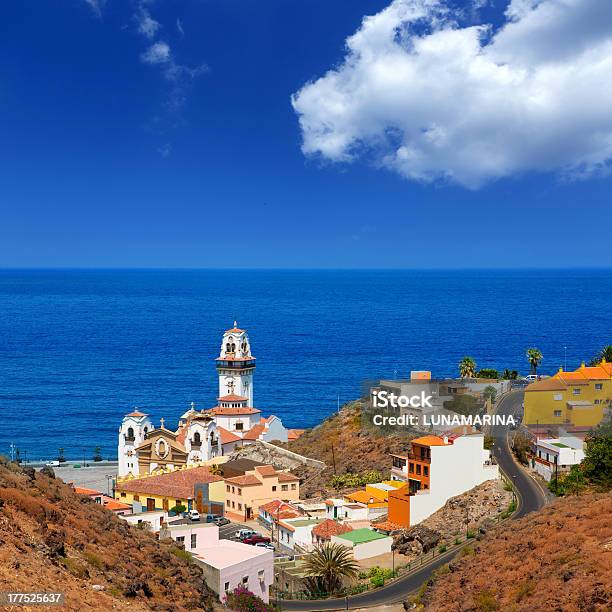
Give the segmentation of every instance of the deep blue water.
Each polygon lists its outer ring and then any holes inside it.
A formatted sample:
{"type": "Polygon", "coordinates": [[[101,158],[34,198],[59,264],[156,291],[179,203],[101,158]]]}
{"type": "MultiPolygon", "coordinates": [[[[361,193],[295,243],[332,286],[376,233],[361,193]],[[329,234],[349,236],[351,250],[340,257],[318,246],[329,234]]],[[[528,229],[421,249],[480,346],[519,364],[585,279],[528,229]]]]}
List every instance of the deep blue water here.
{"type": "Polygon", "coordinates": [[[543,372],[553,372],[563,363],[565,346],[569,368],[592,356],[602,345],[612,343],[612,271],[83,271],[0,271],[0,453],[8,454],[11,440],[31,458],[53,457],[62,446],[69,457],[80,458],[99,445],[105,455],[116,456],[116,434],[122,415],[139,405],[157,420],[163,416],[173,425],[192,400],[200,407],[213,406],[218,392],[214,360],[218,353],[222,332],[237,319],[240,326],[248,329],[257,365],[254,384],[256,406],[280,416],[289,427],[313,426],[336,408],[338,394],[343,402],[359,395],[362,380],[407,375],[411,369],[431,369],[435,376],[455,375],[460,357],[471,354],[480,366],[528,370],[524,354],[527,346],[538,346],[544,354],[543,372]]]}

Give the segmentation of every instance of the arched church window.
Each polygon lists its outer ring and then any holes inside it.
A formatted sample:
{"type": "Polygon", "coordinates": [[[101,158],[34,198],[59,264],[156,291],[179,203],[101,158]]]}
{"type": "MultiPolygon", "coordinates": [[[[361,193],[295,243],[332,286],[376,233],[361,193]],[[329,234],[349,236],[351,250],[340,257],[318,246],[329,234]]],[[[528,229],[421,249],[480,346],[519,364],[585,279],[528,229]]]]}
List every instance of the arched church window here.
{"type": "Polygon", "coordinates": [[[232,343],[231,346],[231,352],[235,352],[236,348],[236,347],[235,343],[232,343]]]}
{"type": "Polygon", "coordinates": [[[131,427],[129,427],[127,431],[127,438],[134,438],[134,429],[131,427]]]}
{"type": "Polygon", "coordinates": [[[195,432],[194,434],[193,441],[196,444],[200,444],[201,442],[201,437],[199,432],[195,432]]]}
{"type": "Polygon", "coordinates": [[[231,352],[231,345],[228,341],[228,343],[226,343],[226,352],[231,352]]]}
{"type": "Polygon", "coordinates": [[[148,427],[145,426],[144,429],[144,433],[147,434],[148,432],[148,427]]]}

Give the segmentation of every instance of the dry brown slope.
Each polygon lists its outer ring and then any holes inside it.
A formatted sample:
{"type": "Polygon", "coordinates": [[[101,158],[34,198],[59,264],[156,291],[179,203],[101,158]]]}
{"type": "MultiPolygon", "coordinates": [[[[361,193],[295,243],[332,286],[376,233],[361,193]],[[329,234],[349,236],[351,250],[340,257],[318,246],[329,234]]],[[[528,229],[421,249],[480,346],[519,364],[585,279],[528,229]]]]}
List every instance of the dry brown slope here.
{"type": "Polygon", "coordinates": [[[440,575],[422,598],[428,611],[445,612],[475,611],[534,612],[561,612],[610,610],[612,605],[612,494],[608,493],[559,499],[536,514],[532,514],[499,528],[474,546],[473,553],[451,563],[448,572],[440,575]]]}
{"type": "Polygon", "coordinates": [[[70,487],[58,479],[2,462],[0,466],[0,591],[66,592],[66,610],[206,610],[215,610],[216,606],[203,581],[201,571],[180,556],[185,553],[165,543],[160,543],[150,534],[128,525],[87,497],[76,495],[70,487]]]}

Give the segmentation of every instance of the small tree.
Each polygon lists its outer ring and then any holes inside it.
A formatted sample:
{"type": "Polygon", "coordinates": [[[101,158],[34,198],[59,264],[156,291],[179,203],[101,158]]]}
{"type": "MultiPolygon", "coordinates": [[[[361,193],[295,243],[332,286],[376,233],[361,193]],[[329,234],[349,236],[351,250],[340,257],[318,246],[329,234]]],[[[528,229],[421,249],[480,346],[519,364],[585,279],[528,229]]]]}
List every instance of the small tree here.
{"type": "Polygon", "coordinates": [[[483,391],[483,396],[487,399],[491,399],[489,400],[493,403],[496,401],[497,391],[495,387],[491,385],[488,385],[483,391]]]}
{"type": "Polygon", "coordinates": [[[317,547],[305,557],[303,568],[307,577],[307,583],[311,591],[316,592],[334,593],[341,589],[344,579],[357,577],[359,570],[359,566],[354,560],[349,549],[337,543],[326,543],[317,547]]]}
{"type": "Polygon", "coordinates": [[[528,464],[528,459],[530,452],[531,454],[532,446],[531,439],[526,435],[520,432],[516,432],[513,437],[512,446],[516,456],[520,462],[526,465],[528,464]]]}
{"type": "Polygon", "coordinates": [[[459,373],[461,378],[473,378],[475,374],[476,370],[476,362],[472,357],[466,356],[459,362],[459,373]]]}
{"type": "Polygon", "coordinates": [[[497,370],[493,368],[484,368],[480,370],[476,373],[477,378],[492,379],[499,379],[499,374],[497,370]]]}
{"type": "Polygon", "coordinates": [[[541,352],[538,348],[533,347],[527,349],[526,354],[528,361],[530,365],[530,374],[535,375],[537,374],[537,369],[543,359],[543,356],[541,352]]]}
{"type": "Polygon", "coordinates": [[[169,512],[178,515],[186,511],[188,509],[182,504],[177,504],[171,508],[169,512]]]}
{"type": "Polygon", "coordinates": [[[267,604],[260,598],[243,586],[237,586],[232,593],[227,593],[224,599],[226,607],[236,612],[274,612],[275,606],[267,604]]]}

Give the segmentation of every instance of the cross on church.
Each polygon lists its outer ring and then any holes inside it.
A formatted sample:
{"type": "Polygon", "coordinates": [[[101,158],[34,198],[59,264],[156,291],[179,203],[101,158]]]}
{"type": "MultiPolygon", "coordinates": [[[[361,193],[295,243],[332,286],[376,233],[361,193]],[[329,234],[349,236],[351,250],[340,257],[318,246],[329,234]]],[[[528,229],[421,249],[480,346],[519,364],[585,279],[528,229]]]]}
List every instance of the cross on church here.
{"type": "Polygon", "coordinates": [[[162,417],[160,420],[161,427],[164,428],[165,419],[162,417]]]}

